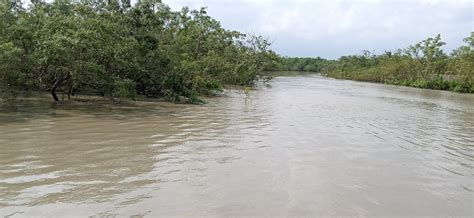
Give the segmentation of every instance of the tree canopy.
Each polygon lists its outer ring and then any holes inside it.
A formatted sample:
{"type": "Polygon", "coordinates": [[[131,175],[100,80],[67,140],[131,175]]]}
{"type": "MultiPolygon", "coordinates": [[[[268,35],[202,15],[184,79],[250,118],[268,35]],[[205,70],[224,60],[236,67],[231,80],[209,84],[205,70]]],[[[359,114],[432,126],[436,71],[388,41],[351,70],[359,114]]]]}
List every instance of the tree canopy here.
{"type": "Polygon", "coordinates": [[[185,7],[180,11],[174,11],[160,1],[140,1],[132,5],[130,0],[94,0],[66,1],[56,0],[50,3],[39,0],[33,0],[27,4],[23,4],[19,1],[2,1],[0,7],[0,88],[4,94],[12,90],[35,90],[50,91],[55,101],[59,101],[56,91],[61,90],[70,95],[76,92],[106,96],[116,99],[133,99],[138,94],[154,97],[164,97],[172,101],[178,101],[182,95],[193,102],[199,102],[198,96],[220,90],[224,84],[248,85],[253,83],[260,74],[274,65],[277,58],[276,54],[269,49],[270,43],[265,38],[224,29],[219,22],[208,15],[206,9],[194,10],[185,7]]]}

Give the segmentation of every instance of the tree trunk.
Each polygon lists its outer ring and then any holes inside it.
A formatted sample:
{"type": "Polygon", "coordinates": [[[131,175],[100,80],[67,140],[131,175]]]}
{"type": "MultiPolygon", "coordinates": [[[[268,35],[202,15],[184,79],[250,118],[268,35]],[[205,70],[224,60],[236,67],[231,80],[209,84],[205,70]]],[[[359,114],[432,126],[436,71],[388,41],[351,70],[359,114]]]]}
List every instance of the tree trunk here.
{"type": "Polygon", "coordinates": [[[59,78],[55,79],[52,85],[51,92],[52,98],[53,96],[54,101],[58,102],[59,100],[56,94],[56,89],[64,83],[64,81],[68,80],[72,77],[69,75],[64,78],[62,78],[62,76],[59,78]]]}
{"type": "Polygon", "coordinates": [[[52,86],[51,90],[51,94],[54,100],[54,101],[58,102],[59,100],[56,94],[56,90],[60,83],[60,79],[58,78],[54,80],[52,86]]]}
{"type": "Polygon", "coordinates": [[[57,86],[53,86],[52,90],[51,88],[51,93],[54,100],[54,101],[58,102],[59,100],[56,94],[56,90],[57,86]]]}
{"type": "Polygon", "coordinates": [[[70,80],[67,94],[68,96],[68,100],[72,99],[71,98],[71,95],[75,95],[73,93],[73,85],[74,85],[72,80],[71,82],[70,80]]]}

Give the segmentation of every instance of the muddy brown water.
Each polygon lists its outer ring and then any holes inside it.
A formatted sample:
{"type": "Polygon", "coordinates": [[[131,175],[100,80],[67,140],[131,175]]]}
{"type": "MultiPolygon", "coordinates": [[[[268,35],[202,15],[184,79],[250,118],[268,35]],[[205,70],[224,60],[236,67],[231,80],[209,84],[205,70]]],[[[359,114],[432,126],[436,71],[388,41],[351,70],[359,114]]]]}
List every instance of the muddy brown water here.
{"type": "Polygon", "coordinates": [[[159,102],[137,102],[132,104],[115,106],[105,103],[72,102],[59,105],[51,105],[47,97],[22,102],[17,112],[0,112],[0,216],[115,216],[215,216],[219,217],[274,216],[368,215],[381,216],[473,216],[474,176],[474,95],[328,79],[314,75],[301,76],[277,77],[271,83],[247,94],[239,90],[227,91],[225,97],[208,98],[206,105],[181,105],[159,102]]]}

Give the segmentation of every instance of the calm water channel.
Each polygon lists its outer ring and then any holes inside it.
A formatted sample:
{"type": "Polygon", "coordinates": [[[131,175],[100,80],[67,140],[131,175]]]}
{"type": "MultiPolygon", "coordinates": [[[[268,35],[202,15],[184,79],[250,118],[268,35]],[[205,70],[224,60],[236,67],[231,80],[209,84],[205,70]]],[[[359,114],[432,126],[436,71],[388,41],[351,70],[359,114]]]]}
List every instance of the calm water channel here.
{"type": "Polygon", "coordinates": [[[129,105],[115,106],[105,103],[67,102],[61,105],[52,105],[49,98],[24,100],[18,112],[0,112],[0,216],[14,216],[116,215],[123,216],[255,216],[384,215],[405,216],[432,215],[473,217],[474,179],[474,95],[408,88],[330,79],[313,75],[275,78],[271,83],[247,94],[237,90],[227,91],[225,97],[208,98],[206,105],[181,105],[159,102],[138,102],[129,105]]]}

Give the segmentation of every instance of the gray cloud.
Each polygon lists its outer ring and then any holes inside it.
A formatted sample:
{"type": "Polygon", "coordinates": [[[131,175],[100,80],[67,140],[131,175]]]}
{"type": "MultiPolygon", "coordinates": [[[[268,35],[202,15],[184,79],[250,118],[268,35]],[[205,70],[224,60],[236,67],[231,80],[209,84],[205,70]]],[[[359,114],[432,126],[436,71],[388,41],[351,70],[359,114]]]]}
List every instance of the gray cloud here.
{"type": "Polygon", "coordinates": [[[327,58],[336,58],[342,55],[357,54],[364,50],[373,50],[377,52],[404,47],[440,33],[447,44],[444,49],[448,52],[462,44],[462,39],[468,36],[473,29],[473,3],[468,0],[454,0],[450,1],[432,0],[402,0],[398,1],[392,0],[338,0],[332,1],[324,0],[185,0],[170,0],[164,1],[174,9],[179,9],[183,6],[190,6],[191,8],[208,7],[209,14],[220,21],[224,27],[245,32],[252,32],[269,37],[274,43],[272,48],[282,55],[295,56],[321,56],[327,58]]]}

